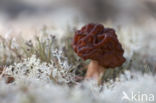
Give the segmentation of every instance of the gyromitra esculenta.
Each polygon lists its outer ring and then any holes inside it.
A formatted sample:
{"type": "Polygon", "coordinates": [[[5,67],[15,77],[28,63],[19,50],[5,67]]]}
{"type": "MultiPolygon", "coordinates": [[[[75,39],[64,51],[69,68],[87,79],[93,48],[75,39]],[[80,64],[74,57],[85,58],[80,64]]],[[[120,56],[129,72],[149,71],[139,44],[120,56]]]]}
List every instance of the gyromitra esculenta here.
{"type": "Polygon", "coordinates": [[[77,54],[79,56],[85,60],[88,59],[92,60],[88,66],[88,69],[86,74],[86,78],[89,78],[94,77],[98,79],[99,75],[104,72],[105,69],[110,68],[114,68],[120,66],[125,62],[125,58],[123,56],[124,51],[122,48],[122,47],[117,38],[117,36],[114,29],[108,28],[103,28],[105,27],[101,24],[96,24],[90,23],[92,24],[88,24],[82,27],[81,30],[76,30],[74,38],[73,43],[72,45],[74,50],[77,54]]]}

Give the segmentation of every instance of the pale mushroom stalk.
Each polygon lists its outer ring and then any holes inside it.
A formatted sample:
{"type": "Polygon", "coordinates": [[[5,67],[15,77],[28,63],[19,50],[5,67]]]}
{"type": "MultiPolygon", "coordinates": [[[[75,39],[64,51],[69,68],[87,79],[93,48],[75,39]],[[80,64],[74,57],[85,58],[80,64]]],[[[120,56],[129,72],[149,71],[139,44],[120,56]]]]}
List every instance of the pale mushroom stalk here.
{"type": "Polygon", "coordinates": [[[87,71],[85,79],[86,77],[86,79],[91,78],[96,78],[98,80],[101,74],[102,76],[105,70],[106,69],[97,62],[98,61],[92,60],[88,66],[88,70],[87,71]]]}

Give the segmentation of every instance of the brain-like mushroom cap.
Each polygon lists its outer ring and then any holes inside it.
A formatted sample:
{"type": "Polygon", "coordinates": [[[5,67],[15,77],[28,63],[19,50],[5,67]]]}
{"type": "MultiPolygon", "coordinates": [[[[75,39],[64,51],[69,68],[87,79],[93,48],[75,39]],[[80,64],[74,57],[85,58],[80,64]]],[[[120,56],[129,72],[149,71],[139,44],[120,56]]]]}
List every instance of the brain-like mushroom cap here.
{"type": "Polygon", "coordinates": [[[123,50],[121,45],[118,40],[114,30],[110,28],[104,28],[104,26],[100,24],[88,24],[88,25],[83,26],[81,30],[77,30],[75,33],[74,40],[72,45],[74,50],[78,55],[79,56],[85,60],[88,59],[90,59],[98,61],[98,63],[104,67],[109,68],[109,67],[113,68],[119,66],[120,66],[125,62],[125,58],[123,56],[124,50],[123,50]]]}

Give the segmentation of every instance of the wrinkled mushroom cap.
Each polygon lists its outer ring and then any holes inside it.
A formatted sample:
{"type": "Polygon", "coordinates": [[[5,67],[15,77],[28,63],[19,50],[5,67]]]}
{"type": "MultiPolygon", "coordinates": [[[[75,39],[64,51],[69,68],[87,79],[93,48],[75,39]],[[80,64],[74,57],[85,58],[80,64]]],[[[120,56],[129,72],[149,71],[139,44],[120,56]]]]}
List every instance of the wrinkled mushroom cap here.
{"type": "Polygon", "coordinates": [[[109,67],[113,68],[119,66],[120,66],[125,62],[125,58],[123,56],[124,50],[123,50],[121,45],[118,40],[114,30],[110,28],[104,28],[104,26],[100,24],[88,24],[88,25],[83,26],[81,30],[77,30],[75,33],[74,40],[72,45],[74,50],[77,54],[79,56],[85,60],[88,59],[90,59],[98,61],[99,64],[106,68],[110,68],[109,67]]]}

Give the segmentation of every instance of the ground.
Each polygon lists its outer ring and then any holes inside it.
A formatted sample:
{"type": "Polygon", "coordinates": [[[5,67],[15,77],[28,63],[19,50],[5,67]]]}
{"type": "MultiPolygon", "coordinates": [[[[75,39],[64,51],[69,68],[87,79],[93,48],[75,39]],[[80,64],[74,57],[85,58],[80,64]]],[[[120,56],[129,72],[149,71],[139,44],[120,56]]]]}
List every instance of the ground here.
{"type": "MultiPolygon", "coordinates": [[[[108,69],[101,78],[102,80],[102,84],[100,84],[95,80],[83,80],[86,72],[86,66],[90,61],[84,61],[75,54],[71,46],[71,44],[75,29],[78,29],[85,24],[81,23],[73,22],[73,25],[68,24],[63,26],[60,28],[52,23],[43,22],[46,24],[27,23],[23,26],[24,22],[15,21],[17,22],[7,23],[1,22],[1,26],[0,30],[1,34],[0,39],[0,71],[0,103],[74,103],[141,103],[154,103],[156,100],[152,98],[156,95],[156,79],[155,72],[156,74],[155,43],[156,45],[155,36],[155,31],[151,26],[151,30],[147,29],[147,25],[146,23],[142,26],[138,26],[133,24],[125,26],[121,25],[115,25],[110,21],[101,23],[107,27],[111,27],[115,29],[119,40],[124,48],[126,61],[122,66],[114,69],[108,69]],[[125,93],[130,99],[124,99],[125,93]],[[133,99],[133,94],[137,95],[133,99]]],[[[155,25],[151,23],[150,25],[155,25]]]]}

